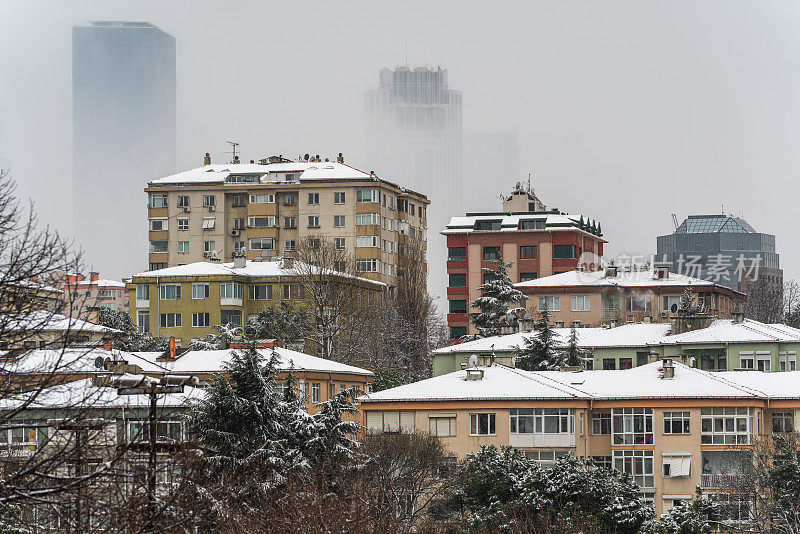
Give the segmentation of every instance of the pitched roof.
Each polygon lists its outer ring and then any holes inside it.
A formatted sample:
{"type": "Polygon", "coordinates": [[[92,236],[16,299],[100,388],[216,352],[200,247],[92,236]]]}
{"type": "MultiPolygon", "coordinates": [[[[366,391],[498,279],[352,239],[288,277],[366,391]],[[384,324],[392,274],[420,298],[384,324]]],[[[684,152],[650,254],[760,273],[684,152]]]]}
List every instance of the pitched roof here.
{"type": "Polygon", "coordinates": [[[670,272],[667,278],[658,278],[653,269],[645,270],[618,270],[616,277],[607,277],[604,271],[569,271],[514,284],[514,287],[521,289],[526,288],[539,288],[589,286],[627,287],[633,288],[675,286],[715,286],[713,282],[675,273],[670,272]]]}
{"type": "Polygon", "coordinates": [[[723,214],[714,214],[710,215],[689,215],[675,231],[676,234],[683,233],[756,233],[751,225],[741,218],[733,217],[723,214]]]}
{"type": "Polygon", "coordinates": [[[0,315],[0,320],[4,325],[4,329],[10,332],[25,330],[48,331],[77,333],[86,332],[106,333],[110,334],[120,332],[115,329],[86,321],[76,318],[72,318],[59,314],[52,313],[44,310],[37,310],[22,314],[17,314],[3,318],[0,315]]]}
{"type": "Polygon", "coordinates": [[[150,185],[184,184],[197,183],[224,183],[227,177],[231,175],[258,175],[260,183],[267,183],[284,181],[286,173],[299,174],[299,180],[316,179],[370,179],[369,174],[347,165],[336,162],[289,162],[287,163],[253,164],[244,163],[236,164],[211,164],[187,170],[151,181],[150,185]]]}
{"type": "Polygon", "coordinates": [[[762,323],[754,320],[746,319],[739,323],[729,320],[715,320],[709,327],[666,337],[655,343],[664,345],[685,344],[705,344],[758,342],[789,342],[800,343],[800,329],[793,328],[786,325],[775,325],[762,323]]]}
{"type": "MultiPolygon", "coordinates": [[[[544,221],[546,231],[570,230],[590,233],[579,228],[580,215],[573,215],[561,213],[541,212],[517,213],[495,212],[493,213],[469,213],[465,216],[452,217],[441,234],[459,234],[475,232],[483,232],[487,230],[475,230],[475,224],[479,221],[494,221],[500,223],[500,229],[488,231],[501,232],[514,232],[519,231],[519,222],[524,221],[544,221]]],[[[599,240],[604,241],[600,236],[599,240]]]]}

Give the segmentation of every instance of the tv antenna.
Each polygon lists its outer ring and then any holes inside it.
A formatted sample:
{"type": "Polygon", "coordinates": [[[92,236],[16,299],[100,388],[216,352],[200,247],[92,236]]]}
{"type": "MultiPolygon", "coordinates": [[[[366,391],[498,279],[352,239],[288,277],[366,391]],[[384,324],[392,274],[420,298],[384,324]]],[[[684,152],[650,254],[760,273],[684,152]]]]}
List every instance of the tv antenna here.
{"type": "Polygon", "coordinates": [[[675,230],[677,230],[679,226],[676,214],[674,213],[672,213],[673,225],[674,223],[675,230]]]}
{"type": "Polygon", "coordinates": [[[236,161],[237,155],[237,149],[240,143],[231,141],[225,141],[231,146],[232,150],[231,152],[232,154],[232,162],[236,161]]]}

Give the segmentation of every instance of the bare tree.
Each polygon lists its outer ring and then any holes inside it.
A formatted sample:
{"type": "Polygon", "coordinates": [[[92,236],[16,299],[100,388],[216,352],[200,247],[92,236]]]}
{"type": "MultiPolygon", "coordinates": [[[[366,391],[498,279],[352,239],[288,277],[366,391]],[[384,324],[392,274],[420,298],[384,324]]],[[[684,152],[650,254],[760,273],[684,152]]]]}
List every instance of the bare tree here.
{"type": "Polygon", "coordinates": [[[795,280],[789,280],[784,283],[784,295],[783,299],[784,309],[784,320],[785,324],[798,328],[800,328],[800,284],[795,280]]]}
{"type": "Polygon", "coordinates": [[[753,282],[749,282],[746,289],[747,299],[745,304],[744,315],[749,318],[766,323],[778,323],[783,321],[784,315],[784,304],[783,300],[784,294],[783,287],[772,284],[764,277],[760,277],[759,279],[753,282]]]}

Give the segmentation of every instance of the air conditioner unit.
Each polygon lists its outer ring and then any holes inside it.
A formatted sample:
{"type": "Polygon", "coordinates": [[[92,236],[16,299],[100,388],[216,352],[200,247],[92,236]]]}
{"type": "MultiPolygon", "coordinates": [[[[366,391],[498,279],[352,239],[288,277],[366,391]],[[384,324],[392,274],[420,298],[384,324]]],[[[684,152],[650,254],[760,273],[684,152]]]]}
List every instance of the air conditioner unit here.
{"type": "Polygon", "coordinates": [[[234,229],[232,230],[231,231],[231,236],[235,237],[240,235],[240,230],[238,229],[234,229]]]}
{"type": "Polygon", "coordinates": [[[206,258],[207,258],[211,257],[211,253],[206,251],[206,252],[203,253],[203,257],[206,258]]]}
{"type": "Polygon", "coordinates": [[[215,211],[215,206],[211,205],[209,205],[208,208],[209,211],[215,211]]]}
{"type": "Polygon", "coordinates": [[[185,213],[189,213],[190,211],[190,207],[188,206],[184,206],[183,208],[183,212],[185,213]]]}
{"type": "Polygon", "coordinates": [[[664,318],[668,318],[669,314],[667,311],[662,311],[661,313],[661,317],[664,318]]]}

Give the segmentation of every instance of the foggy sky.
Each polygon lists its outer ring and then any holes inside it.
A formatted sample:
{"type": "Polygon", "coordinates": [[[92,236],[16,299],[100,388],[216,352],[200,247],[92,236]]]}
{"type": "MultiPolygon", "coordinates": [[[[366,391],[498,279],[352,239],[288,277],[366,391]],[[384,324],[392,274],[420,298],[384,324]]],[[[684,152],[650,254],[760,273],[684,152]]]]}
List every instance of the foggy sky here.
{"type": "MultiPolygon", "coordinates": [[[[22,193],[35,199],[43,221],[70,230],[72,216],[71,27],[89,20],[143,20],[160,27],[177,38],[178,169],[200,165],[207,150],[216,161],[227,161],[225,140],[240,141],[244,161],[276,153],[295,158],[305,152],[329,156],[343,152],[347,162],[359,168],[364,162],[363,93],[377,85],[378,69],[405,63],[405,45],[408,41],[408,64],[448,67],[450,86],[464,93],[464,133],[519,132],[520,176],[489,176],[464,188],[485,191],[485,205],[468,204],[470,210],[499,210],[498,196],[531,171],[538,196],[548,205],[598,219],[608,240],[606,255],[655,253],[656,235],[672,232],[671,212],[681,221],[689,213],[741,212],[757,231],[774,233],[786,278],[800,278],[800,241],[798,237],[800,88],[800,4],[788,2],[564,2],[233,2],[88,2],[0,0],[0,120],[3,124],[0,157],[10,159],[22,193]]],[[[114,222],[137,225],[146,233],[146,220],[114,222]]],[[[103,271],[103,258],[85,258],[103,271]]],[[[146,265],[147,250],[142,250],[142,262],[131,273],[146,265]]]]}

